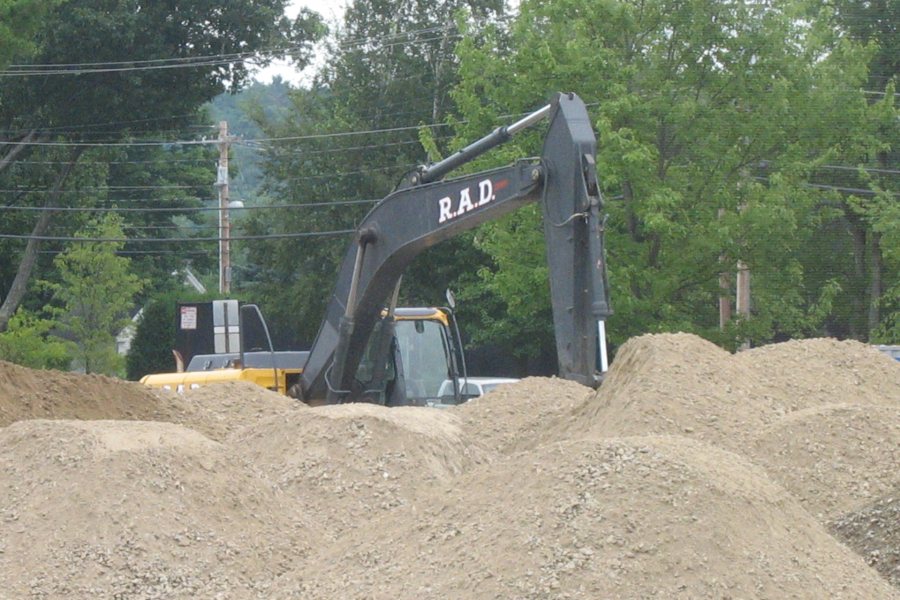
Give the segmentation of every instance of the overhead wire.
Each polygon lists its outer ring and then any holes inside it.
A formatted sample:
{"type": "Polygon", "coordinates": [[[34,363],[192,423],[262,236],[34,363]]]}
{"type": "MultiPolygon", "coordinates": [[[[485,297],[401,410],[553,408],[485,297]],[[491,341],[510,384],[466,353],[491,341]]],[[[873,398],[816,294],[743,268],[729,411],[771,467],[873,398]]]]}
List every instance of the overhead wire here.
{"type": "MultiPolygon", "coordinates": [[[[289,55],[305,48],[301,43],[287,46],[241,52],[182,57],[70,63],[49,63],[13,64],[0,71],[0,77],[40,76],[53,75],[78,75],[116,72],[149,71],[167,69],[221,66],[248,60],[289,55]]],[[[455,25],[438,26],[389,34],[378,38],[351,38],[338,41],[338,47],[344,49],[366,45],[376,45],[380,48],[387,48],[414,43],[420,44],[431,41],[440,40],[447,36],[437,36],[429,38],[411,37],[426,34],[455,29],[455,25]]]]}
{"type": "MultiPolygon", "coordinates": [[[[139,255],[150,256],[167,255],[190,256],[209,256],[209,252],[201,250],[174,250],[155,249],[151,250],[118,250],[113,253],[117,255],[139,255]]],[[[66,252],[64,250],[39,250],[37,254],[56,255],[66,252]]]]}
{"type": "Polygon", "coordinates": [[[206,189],[214,184],[173,184],[171,185],[135,185],[131,186],[121,185],[113,185],[88,187],[55,191],[41,188],[22,188],[0,189],[0,193],[35,193],[39,194],[44,193],[73,193],[92,192],[115,191],[126,191],[130,190],[137,191],[160,190],[206,189]]]}
{"type": "MultiPolygon", "coordinates": [[[[212,55],[208,57],[189,57],[169,59],[152,59],[133,61],[117,61],[106,63],[84,63],[33,65],[12,65],[5,70],[0,71],[0,77],[42,76],[53,75],[77,75],[143,71],[152,71],[190,68],[223,66],[256,58],[263,58],[268,54],[289,54],[291,50],[287,49],[282,51],[256,51],[230,54],[212,55]]],[[[299,49],[302,47],[298,45],[289,48],[299,49]]]]}
{"type": "Polygon", "coordinates": [[[181,163],[194,163],[194,164],[215,162],[214,160],[197,158],[198,159],[192,159],[161,158],[153,160],[114,160],[104,161],[92,159],[88,160],[70,161],[45,161],[23,160],[13,160],[13,164],[50,165],[71,165],[75,164],[90,165],[96,164],[101,165],[117,165],[140,164],[158,164],[181,163]]]}
{"type": "MultiPolygon", "coordinates": [[[[800,186],[816,189],[838,191],[852,194],[875,195],[884,194],[895,197],[900,197],[900,192],[881,191],[868,189],[834,185],[809,182],[801,182],[800,186]]],[[[764,176],[752,176],[751,179],[760,181],[769,182],[769,178],[764,176]]]]}
{"type": "MultiPolygon", "coordinates": [[[[16,206],[0,205],[0,211],[47,212],[73,212],[96,213],[153,213],[186,212],[217,212],[222,211],[223,207],[213,206],[189,207],[143,207],[139,208],[123,207],[57,207],[35,206],[16,206]]],[[[244,206],[228,208],[229,212],[234,211],[246,211],[293,208],[324,208],[353,205],[375,204],[381,199],[362,199],[360,200],[340,200],[328,202],[319,202],[244,206]]]]}
{"type": "Polygon", "coordinates": [[[0,239],[77,242],[90,243],[183,243],[216,242],[227,240],[236,241],[287,239],[344,235],[356,233],[356,229],[346,229],[340,230],[252,235],[236,235],[227,237],[181,238],[115,238],[93,237],[53,236],[38,236],[22,234],[0,234],[0,239]]]}

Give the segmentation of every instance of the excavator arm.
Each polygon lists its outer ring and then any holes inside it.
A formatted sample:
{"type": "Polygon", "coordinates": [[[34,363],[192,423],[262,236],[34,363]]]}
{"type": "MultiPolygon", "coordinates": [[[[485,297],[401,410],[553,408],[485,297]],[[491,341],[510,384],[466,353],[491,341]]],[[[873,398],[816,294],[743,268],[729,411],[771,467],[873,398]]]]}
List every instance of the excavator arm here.
{"type": "MultiPolygon", "coordinates": [[[[560,94],[549,105],[508,127],[500,128],[443,161],[410,173],[396,190],[378,203],[362,221],[343,261],[325,317],[299,381],[299,396],[312,404],[354,401],[365,393],[354,379],[371,337],[406,267],[422,251],[444,240],[512,211],[529,202],[542,202],[560,375],[587,385],[597,386],[598,334],[602,339],[603,323],[610,312],[604,262],[602,206],[596,172],[596,140],[583,102],[575,94],[560,94]],[[450,171],[509,138],[518,131],[548,116],[551,122],[540,159],[526,159],[506,167],[448,180],[440,179],[450,171]]],[[[384,361],[388,360],[388,344],[376,344],[384,361]]],[[[600,339],[599,349],[605,358],[605,341],[600,339]]]]}

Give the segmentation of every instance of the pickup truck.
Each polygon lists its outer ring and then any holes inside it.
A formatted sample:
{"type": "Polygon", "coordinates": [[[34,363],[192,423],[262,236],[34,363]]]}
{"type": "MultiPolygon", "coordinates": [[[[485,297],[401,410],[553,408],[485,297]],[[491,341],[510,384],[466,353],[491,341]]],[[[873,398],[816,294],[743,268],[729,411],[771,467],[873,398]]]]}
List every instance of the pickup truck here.
{"type": "MultiPolygon", "coordinates": [[[[469,377],[464,379],[460,377],[460,396],[463,402],[482,396],[501,385],[514,383],[520,380],[515,378],[491,377],[469,377]]],[[[454,392],[453,385],[453,381],[448,379],[443,382],[438,394],[438,404],[445,405],[453,404],[454,392]]]]}

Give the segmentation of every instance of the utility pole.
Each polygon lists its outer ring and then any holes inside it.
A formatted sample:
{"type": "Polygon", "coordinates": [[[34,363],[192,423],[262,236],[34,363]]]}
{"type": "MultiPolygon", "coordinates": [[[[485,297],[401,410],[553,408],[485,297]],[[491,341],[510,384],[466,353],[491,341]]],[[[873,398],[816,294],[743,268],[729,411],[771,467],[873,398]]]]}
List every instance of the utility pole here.
{"type": "MultiPolygon", "coordinates": [[[[719,286],[720,290],[719,299],[719,324],[720,330],[724,330],[727,324],[731,321],[732,315],[732,306],[730,297],[731,291],[731,278],[729,273],[724,268],[719,277],[719,286]]],[[[719,208],[717,217],[721,220],[725,214],[725,208],[719,208]]],[[[726,255],[722,254],[719,259],[721,264],[726,264],[728,260],[726,255]]]]}
{"type": "MultiPolygon", "coordinates": [[[[737,266],[736,289],[736,312],[745,319],[749,319],[751,312],[751,299],[750,270],[746,263],[739,259],[737,266]]],[[[741,344],[740,349],[749,349],[749,342],[746,341],[741,344]]]]}
{"type": "Polygon", "coordinates": [[[227,121],[222,120],[219,124],[219,149],[220,153],[217,174],[216,187],[218,188],[219,210],[219,292],[223,294],[230,294],[231,282],[230,239],[230,222],[228,210],[229,204],[229,191],[228,160],[230,140],[228,133],[227,121]]]}

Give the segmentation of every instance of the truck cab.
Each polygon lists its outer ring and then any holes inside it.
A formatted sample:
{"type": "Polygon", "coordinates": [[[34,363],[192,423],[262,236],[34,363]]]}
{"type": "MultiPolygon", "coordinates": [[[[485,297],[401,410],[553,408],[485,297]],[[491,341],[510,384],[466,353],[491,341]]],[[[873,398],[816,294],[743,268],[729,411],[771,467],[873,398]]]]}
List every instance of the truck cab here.
{"type": "Polygon", "coordinates": [[[444,308],[397,308],[395,315],[395,335],[407,398],[411,404],[425,405],[435,401],[443,394],[451,394],[458,402],[460,398],[459,378],[464,375],[464,362],[462,346],[452,312],[444,308]],[[449,387],[443,384],[448,380],[452,383],[449,387]]]}

